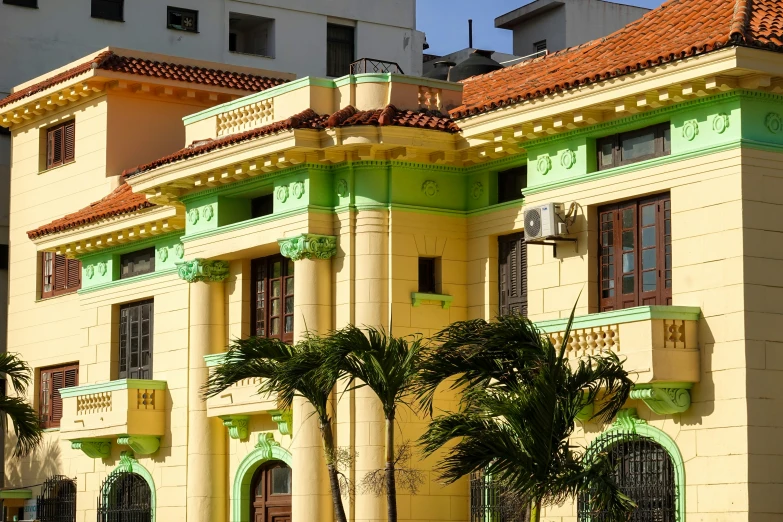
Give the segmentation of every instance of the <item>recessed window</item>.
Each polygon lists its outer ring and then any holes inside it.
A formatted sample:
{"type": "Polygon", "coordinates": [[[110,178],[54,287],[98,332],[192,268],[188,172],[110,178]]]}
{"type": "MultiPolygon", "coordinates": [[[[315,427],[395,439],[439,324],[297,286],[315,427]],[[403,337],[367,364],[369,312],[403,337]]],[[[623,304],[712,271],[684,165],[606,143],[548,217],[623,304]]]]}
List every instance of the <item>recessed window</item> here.
{"type": "Polygon", "coordinates": [[[125,254],[120,256],[120,278],[123,279],[153,272],[155,271],[155,247],[145,249],[125,254]]]}
{"type": "Polygon", "coordinates": [[[168,6],[167,9],[167,28],[189,32],[198,32],[198,11],[168,6]]]}
{"type": "Polygon", "coordinates": [[[522,191],[527,185],[527,166],[521,166],[498,173],[498,203],[503,203],[524,198],[522,191]]]}
{"type": "Polygon", "coordinates": [[[42,428],[56,428],[60,426],[63,410],[62,399],[59,392],[62,388],[74,387],[78,385],[79,368],[78,364],[54,367],[41,369],[40,374],[39,407],[39,415],[42,428]]]}
{"type": "Polygon", "coordinates": [[[542,41],[538,41],[533,44],[536,53],[537,52],[542,52],[547,50],[547,41],[545,40],[540,40],[542,41]]]}
{"type": "Polygon", "coordinates": [[[115,21],[124,21],[124,0],[91,0],[91,17],[115,21]]]}
{"type": "Polygon", "coordinates": [[[251,335],[261,337],[281,339],[286,342],[292,342],[294,330],[294,262],[290,259],[277,255],[253,260],[251,264],[251,287],[254,293],[252,298],[251,317],[251,335]]]}
{"type": "Polygon", "coordinates": [[[46,130],[46,169],[51,168],[75,161],[75,121],[72,120],[46,130]]]}
{"type": "Polygon", "coordinates": [[[670,122],[656,125],[637,130],[606,137],[597,140],[598,169],[602,170],[662,156],[671,154],[671,145],[670,122]]]}
{"type": "Polygon", "coordinates": [[[153,307],[153,299],[143,301],[122,305],[120,309],[119,356],[119,379],[152,379],[153,307]]]}
{"type": "Polygon", "coordinates": [[[80,261],[73,259],[68,259],[64,256],[59,255],[52,252],[45,252],[41,254],[42,276],[41,297],[46,298],[74,292],[81,287],[81,273],[82,269],[80,261]]]}
{"type": "Polygon", "coordinates": [[[37,0],[3,0],[3,4],[13,5],[32,8],[37,8],[37,0]]]}
{"type": "Polygon", "coordinates": [[[327,75],[333,77],[339,77],[349,74],[350,70],[350,65],[355,59],[355,27],[338,24],[327,24],[327,75]]]}
{"type": "Polygon", "coordinates": [[[8,270],[9,264],[9,246],[6,244],[0,244],[0,270],[8,270]]]}
{"type": "Polygon", "coordinates": [[[233,12],[229,14],[229,51],[234,52],[257,55],[268,57],[274,57],[274,19],[233,12]]]}
{"type": "Polygon", "coordinates": [[[500,315],[520,314],[526,317],[528,312],[527,295],[527,246],[524,239],[524,234],[519,233],[498,238],[499,254],[498,260],[499,272],[499,305],[500,315]]]}
{"type": "Polygon", "coordinates": [[[418,291],[421,293],[428,293],[432,294],[436,293],[436,258],[419,258],[418,263],[418,291]]]}
{"type": "Polygon", "coordinates": [[[269,194],[255,198],[251,200],[251,217],[256,218],[273,214],[273,195],[269,194]]]}

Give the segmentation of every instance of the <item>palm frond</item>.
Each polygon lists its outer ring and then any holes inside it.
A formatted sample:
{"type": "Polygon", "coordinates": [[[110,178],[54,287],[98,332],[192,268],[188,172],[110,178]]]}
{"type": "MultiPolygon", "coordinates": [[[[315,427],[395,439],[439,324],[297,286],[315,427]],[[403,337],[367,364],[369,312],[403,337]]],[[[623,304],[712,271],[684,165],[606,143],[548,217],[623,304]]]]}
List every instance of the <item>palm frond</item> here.
{"type": "Polygon", "coordinates": [[[32,381],[32,371],[28,364],[15,353],[0,353],[0,375],[9,382],[17,395],[22,396],[26,394],[26,390],[32,381]]]}
{"type": "Polygon", "coordinates": [[[12,426],[17,438],[13,454],[14,457],[23,457],[29,455],[41,442],[43,437],[37,413],[30,404],[20,397],[0,396],[0,413],[4,427],[7,431],[9,423],[12,426]]]}

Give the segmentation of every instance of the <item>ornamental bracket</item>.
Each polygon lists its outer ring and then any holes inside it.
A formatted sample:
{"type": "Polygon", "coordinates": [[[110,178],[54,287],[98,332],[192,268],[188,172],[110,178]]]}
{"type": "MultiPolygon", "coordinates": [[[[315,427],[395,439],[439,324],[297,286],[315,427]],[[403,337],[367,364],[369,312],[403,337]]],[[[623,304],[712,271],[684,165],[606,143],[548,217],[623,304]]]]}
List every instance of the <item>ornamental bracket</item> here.
{"type": "Polygon", "coordinates": [[[223,282],[229,275],[229,262],[218,260],[194,259],[194,260],[176,263],[178,276],[189,283],[202,282],[223,282]]]}
{"type": "Polygon", "coordinates": [[[238,440],[247,440],[249,433],[249,416],[241,415],[229,415],[220,417],[223,422],[223,424],[228,430],[230,438],[238,440]]]}
{"type": "Polygon", "coordinates": [[[99,458],[107,458],[110,456],[111,448],[111,441],[107,439],[93,439],[89,440],[75,440],[71,441],[71,449],[80,450],[87,456],[94,459],[99,458]]]}
{"type": "Polygon", "coordinates": [[[274,410],[270,412],[273,421],[277,423],[279,431],[281,435],[292,435],[292,428],[293,418],[291,410],[274,410]]]}
{"type": "Polygon", "coordinates": [[[120,436],[117,440],[117,444],[122,445],[129,446],[134,453],[140,455],[149,455],[157,452],[160,446],[160,438],[156,436],[149,436],[143,435],[135,436],[120,436]]]}
{"type": "Polygon", "coordinates": [[[304,259],[317,259],[328,260],[336,254],[337,248],[337,238],[334,236],[330,236],[310,234],[301,234],[301,235],[289,238],[278,239],[281,255],[294,261],[298,261],[304,259]]]}
{"type": "Polygon", "coordinates": [[[630,398],[643,401],[653,412],[659,415],[670,415],[687,411],[691,404],[690,388],[692,387],[692,383],[654,383],[656,384],[638,385],[631,391],[630,398]]]}

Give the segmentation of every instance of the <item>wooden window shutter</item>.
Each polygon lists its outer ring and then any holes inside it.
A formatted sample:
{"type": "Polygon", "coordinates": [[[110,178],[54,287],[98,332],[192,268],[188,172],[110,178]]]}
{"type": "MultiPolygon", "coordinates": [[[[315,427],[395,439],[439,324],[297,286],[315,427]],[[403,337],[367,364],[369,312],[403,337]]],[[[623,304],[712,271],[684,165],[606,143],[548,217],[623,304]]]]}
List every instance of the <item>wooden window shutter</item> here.
{"type": "Polygon", "coordinates": [[[77,260],[69,259],[67,261],[67,271],[66,288],[70,290],[77,289],[81,287],[81,262],[77,260]]]}
{"type": "Polygon", "coordinates": [[[56,254],[54,261],[54,280],[53,289],[55,293],[66,289],[67,273],[67,259],[63,256],[56,254]]]}
{"type": "Polygon", "coordinates": [[[62,165],[75,160],[75,120],[70,121],[47,130],[47,146],[46,167],[50,168],[62,165]]]}
{"type": "Polygon", "coordinates": [[[47,252],[42,254],[42,276],[41,297],[46,298],[73,292],[81,288],[81,275],[82,269],[81,262],[77,260],[68,259],[60,255],[47,252]]]}
{"type": "Polygon", "coordinates": [[[75,122],[72,121],[65,124],[63,128],[63,163],[75,160],[75,122]]]}
{"type": "Polygon", "coordinates": [[[77,365],[69,365],[60,367],[41,370],[41,382],[40,403],[39,407],[41,416],[41,423],[43,428],[52,428],[59,427],[63,412],[62,399],[59,392],[62,388],[77,386],[79,369],[77,365]]]}
{"type": "Polygon", "coordinates": [[[499,281],[500,315],[516,313],[527,317],[528,312],[527,293],[527,247],[522,233],[499,238],[499,281]]]}

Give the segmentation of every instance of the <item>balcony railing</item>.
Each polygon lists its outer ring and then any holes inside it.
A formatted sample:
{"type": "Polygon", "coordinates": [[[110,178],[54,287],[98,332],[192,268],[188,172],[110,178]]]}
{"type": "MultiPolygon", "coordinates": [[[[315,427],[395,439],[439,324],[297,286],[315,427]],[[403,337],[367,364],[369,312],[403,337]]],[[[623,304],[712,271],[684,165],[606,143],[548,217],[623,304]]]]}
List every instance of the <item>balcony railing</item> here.
{"type": "Polygon", "coordinates": [[[362,58],[350,64],[350,75],[369,73],[390,73],[403,75],[404,73],[400,66],[397,63],[367,58],[362,58]]]}
{"type": "Polygon", "coordinates": [[[158,450],[160,438],[165,434],[167,397],[166,381],[124,379],[106,383],[85,385],[61,389],[60,393],[63,405],[63,414],[60,425],[60,432],[64,439],[72,441],[72,447],[80,449],[92,457],[108,456],[111,443],[130,446],[137,454],[150,454],[158,450]]]}

